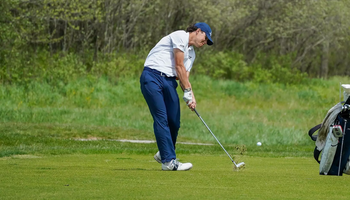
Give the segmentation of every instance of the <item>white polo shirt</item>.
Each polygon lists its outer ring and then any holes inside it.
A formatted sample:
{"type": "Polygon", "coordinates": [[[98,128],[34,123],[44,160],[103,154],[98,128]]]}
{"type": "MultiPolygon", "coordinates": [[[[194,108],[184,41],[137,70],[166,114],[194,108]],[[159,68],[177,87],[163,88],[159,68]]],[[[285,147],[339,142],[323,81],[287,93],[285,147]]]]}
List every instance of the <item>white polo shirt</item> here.
{"type": "Polygon", "coordinates": [[[144,65],[146,67],[152,68],[164,73],[168,76],[177,76],[175,68],[175,62],[173,50],[176,48],[184,52],[184,64],[186,71],[190,71],[193,65],[195,58],[195,52],[192,46],[188,47],[189,39],[189,33],[182,30],[178,30],[162,38],[149,53],[145,62],[144,65]]]}

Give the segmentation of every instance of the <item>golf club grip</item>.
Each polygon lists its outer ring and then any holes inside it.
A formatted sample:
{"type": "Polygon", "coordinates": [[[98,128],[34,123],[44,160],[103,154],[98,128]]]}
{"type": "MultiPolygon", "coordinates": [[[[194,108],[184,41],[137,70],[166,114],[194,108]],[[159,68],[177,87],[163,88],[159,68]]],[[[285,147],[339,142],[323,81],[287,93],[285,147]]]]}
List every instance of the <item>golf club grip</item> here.
{"type": "Polygon", "coordinates": [[[196,109],[194,107],[194,110],[198,117],[200,117],[200,116],[196,109]]]}

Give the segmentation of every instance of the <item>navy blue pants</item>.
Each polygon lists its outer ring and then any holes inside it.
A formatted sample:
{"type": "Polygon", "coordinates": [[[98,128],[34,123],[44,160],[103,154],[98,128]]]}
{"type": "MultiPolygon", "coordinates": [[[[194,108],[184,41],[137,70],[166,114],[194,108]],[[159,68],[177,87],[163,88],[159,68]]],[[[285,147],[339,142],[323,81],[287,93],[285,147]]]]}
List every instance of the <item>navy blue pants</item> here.
{"type": "Polygon", "coordinates": [[[153,125],[154,132],[157,143],[158,148],[162,159],[162,163],[168,162],[172,160],[172,159],[176,159],[175,146],[180,126],[180,107],[179,98],[176,89],[178,84],[174,76],[170,78],[162,74],[158,71],[145,67],[141,75],[140,80],[141,90],[144,97],[147,103],[154,122],[153,125]]]}

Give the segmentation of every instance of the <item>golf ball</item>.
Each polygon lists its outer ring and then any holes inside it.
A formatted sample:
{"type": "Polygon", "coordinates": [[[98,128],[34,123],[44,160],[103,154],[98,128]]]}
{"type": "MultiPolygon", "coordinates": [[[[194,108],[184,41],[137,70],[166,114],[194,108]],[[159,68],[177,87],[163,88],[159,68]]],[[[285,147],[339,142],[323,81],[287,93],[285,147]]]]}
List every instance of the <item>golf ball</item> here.
{"type": "Polygon", "coordinates": [[[261,146],[263,144],[261,142],[257,142],[257,146],[261,146]]]}

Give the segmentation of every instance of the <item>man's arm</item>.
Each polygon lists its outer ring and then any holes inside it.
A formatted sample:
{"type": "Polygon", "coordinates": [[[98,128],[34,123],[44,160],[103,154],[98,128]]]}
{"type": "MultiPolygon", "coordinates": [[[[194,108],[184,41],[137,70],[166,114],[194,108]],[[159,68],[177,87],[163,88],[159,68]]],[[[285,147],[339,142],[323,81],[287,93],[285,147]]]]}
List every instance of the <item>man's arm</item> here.
{"type": "Polygon", "coordinates": [[[189,72],[187,72],[185,67],[184,64],[184,54],[181,50],[177,49],[174,49],[175,67],[180,84],[181,87],[184,92],[184,99],[190,109],[193,110],[196,106],[196,102],[192,89],[191,84],[189,81],[189,72]],[[190,92],[191,100],[187,101],[185,97],[188,97],[188,95],[190,92]]]}
{"type": "Polygon", "coordinates": [[[175,48],[174,50],[175,68],[177,75],[178,78],[180,82],[180,87],[181,85],[182,90],[189,89],[191,88],[191,85],[189,81],[188,76],[186,69],[184,65],[184,52],[183,52],[179,49],[175,48]]]}
{"type": "MultiPolygon", "coordinates": [[[[179,81],[181,89],[184,91],[186,88],[182,83],[183,82],[179,81]]],[[[189,81],[189,72],[186,72],[187,78],[189,81]]],[[[191,84],[191,82],[189,87],[192,88],[191,84]]]]}

